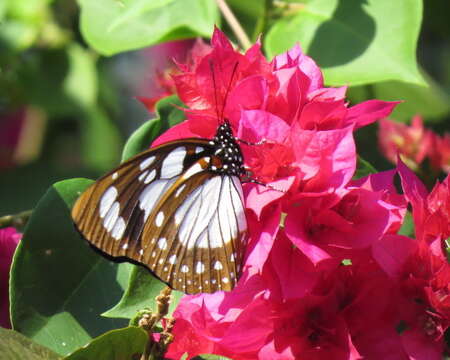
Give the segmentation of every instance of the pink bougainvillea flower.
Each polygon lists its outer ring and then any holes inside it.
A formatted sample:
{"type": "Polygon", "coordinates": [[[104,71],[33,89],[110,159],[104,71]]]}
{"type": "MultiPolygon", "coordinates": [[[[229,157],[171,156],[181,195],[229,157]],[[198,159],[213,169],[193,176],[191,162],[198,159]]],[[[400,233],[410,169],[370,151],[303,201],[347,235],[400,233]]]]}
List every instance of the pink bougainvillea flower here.
{"type": "Polygon", "coordinates": [[[194,356],[206,350],[238,360],[243,359],[319,359],[402,358],[385,356],[390,353],[401,354],[402,349],[401,340],[395,331],[395,317],[390,316],[393,311],[390,297],[393,287],[389,279],[375,264],[365,260],[350,266],[341,266],[325,272],[316,272],[315,279],[307,285],[308,291],[283,300],[273,294],[278,291],[271,288],[272,284],[277,284],[276,279],[268,280],[273,271],[267,270],[263,276],[255,274],[240,284],[235,291],[225,294],[200,295],[183,298],[174,315],[181,325],[175,325],[175,342],[169,348],[168,358],[176,359],[187,349],[189,356],[194,356]],[[375,333],[369,331],[371,326],[377,327],[375,333]],[[181,339],[178,343],[177,336],[181,339]]]}
{"type": "Polygon", "coordinates": [[[17,232],[13,227],[0,229],[0,326],[7,328],[11,327],[9,315],[9,273],[13,255],[17,245],[21,238],[21,234],[17,232]]]}
{"type": "Polygon", "coordinates": [[[393,302],[397,304],[397,320],[402,327],[401,338],[403,348],[410,358],[419,359],[440,359],[444,348],[443,334],[450,325],[450,266],[447,261],[444,251],[444,240],[450,236],[449,220],[449,212],[450,196],[448,178],[437,184],[429,195],[422,183],[400,159],[397,166],[406,198],[411,204],[416,235],[416,240],[399,235],[391,234],[384,237],[373,246],[373,257],[396,284],[396,292],[392,294],[393,302]]]}
{"type": "Polygon", "coordinates": [[[430,161],[432,166],[434,170],[438,171],[442,171],[446,173],[450,173],[450,134],[447,133],[442,136],[436,135],[438,134],[433,134],[433,139],[431,147],[430,156],[430,161]]]}
{"type": "Polygon", "coordinates": [[[14,156],[19,144],[21,133],[24,127],[26,116],[26,108],[23,107],[16,110],[3,113],[0,113],[0,145],[1,143],[0,152],[0,168],[7,168],[12,166],[15,162],[14,156]]]}
{"type": "Polygon", "coordinates": [[[295,245],[315,264],[321,261],[332,258],[343,259],[349,256],[349,250],[368,248],[387,233],[394,233],[399,229],[406,211],[406,203],[396,192],[392,184],[394,171],[372,175],[368,178],[349,183],[347,187],[342,190],[340,196],[334,194],[317,197],[300,197],[298,201],[292,203],[291,208],[287,210],[286,233],[295,245]]]}
{"type": "Polygon", "coordinates": [[[392,317],[401,328],[400,337],[402,347],[409,357],[415,359],[441,359],[444,346],[443,334],[450,325],[450,267],[445,258],[433,254],[430,247],[425,241],[411,239],[398,235],[388,236],[378,243],[374,250],[374,257],[394,282],[395,288],[391,294],[392,303],[397,307],[396,316],[392,317]]]}
{"type": "Polygon", "coordinates": [[[147,96],[137,96],[137,99],[141,101],[150,112],[154,112],[156,103],[161,99],[165,97],[176,93],[175,85],[172,76],[180,72],[172,62],[168,62],[167,59],[172,59],[176,62],[186,62],[194,65],[197,59],[209,52],[211,48],[200,39],[195,41],[191,40],[176,41],[159,44],[151,47],[143,51],[144,57],[150,60],[151,64],[151,68],[152,78],[141,86],[138,93],[143,93],[147,96]]]}
{"type": "MultiPolygon", "coordinates": [[[[371,346],[371,339],[364,335],[362,314],[368,312],[381,330],[375,338],[380,342],[384,331],[391,336],[396,326],[382,320],[388,306],[385,302],[376,302],[375,291],[388,296],[391,284],[388,276],[371,257],[371,248],[385,236],[394,234],[400,227],[405,211],[406,203],[395,191],[392,181],[394,172],[378,174],[352,182],[356,166],[356,152],[353,134],[356,129],[389,115],[396,103],[373,100],[350,107],[345,98],[346,88],[324,88],[321,70],[298,46],[268,62],[261,53],[258,42],[243,55],[235,50],[223,33],[216,29],[211,42],[211,51],[193,63],[179,66],[180,73],[173,77],[178,95],[187,106],[185,110],[187,120],[172,128],[153,142],[152,147],[168,141],[189,137],[212,138],[220,122],[227,118],[233,129],[234,135],[241,139],[245,163],[251,170],[253,177],[269,186],[251,183],[243,184],[249,235],[242,277],[233,291],[183,297],[175,313],[174,342],[169,348],[168,358],[179,358],[186,350],[191,357],[208,351],[235,359],[297,359],[303,354],[312,359],[358,359],[364,354],[384,354],[381,346],[371,346]],[[356,265],[343,268],[340,262],[349,258],[356,265]]],[[[393,340],[388,349],[401,348],[398,341],[393,340]]]]}
{"type": "Polygon", "coordinates": [[[411,121],[411,126],[388,119],[382,119],[379,123],[379,130],[378,139],[380,148],[385,157],[395,165],[399,153],[401,158],[411,169],[415,170],[422,162],[432,149],[433,135],[431,131],[424,128],[422,118],[416,114],[411,121]]]}
{"type": "Polygon", "coordinates": [[[430,245],[435,255],[445,257],[444,252],[444,241],[450,237],[450,225],[449,221],[450,215],[450,179],[448,175],[442,183],[437,182],[430,194],[420,180],[400,161],[397,166],[402,182],[402,186],[406,197],[411,204],[413,214],[416,238],[425,242],[430,245]]]}
{"type": "MultiPolygon", "coordinates": [[[[244,54],[237,52],[222,32],[215,28],[211,43],[212,50],[192,64],[179,65],[180,74],[173,76],[179,97],[188,107],[185,111],[188,120],[172,128],[155,141],[152,146],[184,137],[213,137],[219,124],[224,118],[228,119],[237,137],[250,143],[263,142],[258,146],[241,144],[246,164],[250,167],[255,178],[267,184],[282,180],[283,191],[328,192],[345,185],[350,179],[355,169],[356,157],[352,131],[389,114],[397,103],[373,100],[351,107],[345,101],[345,88],[324,88],[321,71],[311,58],[304,54],[298,45],[288,52],[274,58],[273,62],[268,62],[261,53],[259,43],[255,44],[244,54]]],[[[255,189],[247,192],[250,198],[258,201],[247,201],[248,208],[258,214],[273,201],[282,200],[279,191],[264,189],[254,184],[248,184],[244,186],[255,189]],[[265,192],[264,202],[254,194],[265,192]]]]}

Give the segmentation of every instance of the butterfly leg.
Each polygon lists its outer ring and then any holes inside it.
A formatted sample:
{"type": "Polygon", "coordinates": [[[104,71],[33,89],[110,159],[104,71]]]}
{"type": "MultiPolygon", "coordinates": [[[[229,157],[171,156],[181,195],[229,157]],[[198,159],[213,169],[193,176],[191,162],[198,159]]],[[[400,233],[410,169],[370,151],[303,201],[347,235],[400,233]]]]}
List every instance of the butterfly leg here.
{"type": "Polygon", "coordinates": [[[251,146],[259,146],[268,143],[268,141],[264,138],[263,138],[259,141],[255,143],[251,142],[249,142],[245,140],[235,137],[235,140],[240,142],[246,145],[251,146]]]}

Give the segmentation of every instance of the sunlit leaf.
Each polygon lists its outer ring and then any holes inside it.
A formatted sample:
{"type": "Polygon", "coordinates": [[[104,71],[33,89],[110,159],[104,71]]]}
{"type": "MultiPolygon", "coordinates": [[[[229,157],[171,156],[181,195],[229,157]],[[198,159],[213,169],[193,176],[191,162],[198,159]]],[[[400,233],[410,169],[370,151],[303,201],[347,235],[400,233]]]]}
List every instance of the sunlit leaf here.
{"type": "Polygon", "coordinates": [[[330,85],[356,85],[391,80],[397,80],[419,84],[424,83],[416,62],[416,47],[422,19],[422,0],[393,1],[389,0],[369,0],[365,1],[355,0],[315,0],[299,6],[294,14],[282,17],[275,23],[266,36],[265,48],[271,57],[288,49],[298,41],[306,53],[317,62],[324,72],[325,82],[330,85]]]}
{"type": "Polygon", "coordinates": [[[115,0],[78,0],[81,10],[80,26],[82,34],[88,43],[99,52],[105,55],[110,55],[120,52],[152,45],[162,42],[199,36],[209,37],[213,31],[213,26],[218,20],[218,14],[214,0],[156,0],[152,1],[140,0],[119,1],[115,0]]]}

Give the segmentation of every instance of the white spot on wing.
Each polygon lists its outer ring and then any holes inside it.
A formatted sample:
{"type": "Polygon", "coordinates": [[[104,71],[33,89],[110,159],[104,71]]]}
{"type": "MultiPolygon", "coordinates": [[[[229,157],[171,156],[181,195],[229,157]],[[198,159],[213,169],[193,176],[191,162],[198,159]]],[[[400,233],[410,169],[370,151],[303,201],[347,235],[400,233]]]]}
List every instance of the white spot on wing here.
{"type": "Polygon", "coordinates": [[[155,205],[164,192],[168,190],[173,183],[174,183],[176,179],[168,180],[157,180],[146,186],[142,192],[139,198],[139,207],[145,211],[145,216],[144,221],[147,220],[150,213],[153,209],[155,205]]]}
{"type": "Polygon", "coordinates": [[[161,178],[171,178],[175,176],[180,174],[183,170],[183,162],[186,155],[186,151],[185,147],[178,147],[170,152],[163,161],[161,169],[161,178]]]}
{"type": "Polygon", "coordinates": [[[153,163],[155,159],[155,156],[150,156],[150,157],[142,161],[140,165],[140,169],[143,170],[145,169],[153,163]]]}
{"type": "Polygon", "coordinates": [[[126,225],[125,220],[121,217],[119,216],[112,230],[111,235],[114,239],[119,240],[123,235],[125,231],[126,225]]]}
{"type": "Polygon", "coordinates": [[[161,210],[157,215],[155,221],[156,226],[161,227],[162,223],[163,225],[164,220],[165,216],[164,218],[164,214],[161,210]]]}
{"type": "Polygon", "coordinates": [[[109,210],[106,214],[103,221],[103,225],[108,232],[110,232],[113,228],[119,216],[120,206],[118,202],[116,200],[111,206],[109,210]]]}
{"type": "Polygon", "coordinates": [[[208,227],[209,237],[209,246],[212,248],[216,248],[221,247],[223,246],[221,232],[219,222],[219,217],[216,209],[216,211],[208,227]]]}
{"type": "Polygon", "coordinates": [[[144,182],[146,184],[150,183],[151,182],[155,179],[156,175],[156,169],[153,169],[148,175],[145,179],[144,182]]]}
{"type": "Polygon", "coordinates": [[[115,180],[118,178],[118,172],[114,172],[112,175],[112,179],[115,180]]]}
{"type": "Polygon", "coordinates": [[[247,228],[247,224],[243,202],[244,202],[243,198],[242,187],[240,180],[235,176],[231,177],[233,183],[231,185],[231,196],[235,212],[236,217],[237,219],[239,232],[244,232],[247,228]]]}
{"type": "Polygon", "coordinates": [[[222,280],[222,282],[226,284],[227,282],[228,284],[229,280],[227,277],[223,277],[222,280]]]}
{"type": "Polygon", "coordinates": [[[182,273],[186,273],[189,272],[189,267],[186,265],[182,265],[180,269],[180,270],[182,273]]]}
{"type": "Polygon", "coordinates": [[[143,181],[148,174],[148,170],[146,170],[142,173],[141,173],[139,177],[138,176],[139,181],[143,181]]]}
{"type": "Polygon", "coordinates": [[[217,270],[222,270],[223,268],[222,263],[220,261],[216,261],[214,265],[214,269],[217,270]]]}
{"type": "Polygon", "coordinates": [[[196,154],[201,152],[205,150],[204,149],[203,147],[196,147],[195,152],[196,154]]]}
{"type": "MultiPolygon", "coordinates": [[[[216,208],[219,200],[221,180],[221,177],[214,177],[207,180],[197,189],[201,190],[200,196],[196,197],[190,211],[182,218],[178,233],[179,239],[188,249],[194,247],[200,236],[208,226],[216,208]]],[[[200,241],[203,247],[208,247],[208,241],[200,241]]],[[[175,219],[177,223],[177,212],[181,210],[181,206],[175,214],[175,219]]],[[[201,244],[197,244],[198,247],[201,244]]],[[[193,195],[192,193],[189,197],[193,195]]]]}
{"type": "Polygon", "coordinates": [[[113,186],[111,186],[104,192],[100,200],[100,218],[104,218],[107,213],[116,199],[118,195],[118,193],[117,189],[113,186]]]}
{"type": "Polygon", "coordinates": [[[175,215],[175,223],[176,225],[180,225],[187,212],[195,200],[196,200],[200,193],[202,189],[202,187],[198,187],[184,200],[180,207],[176,210],[175,215]]]}
{"type": "Polygon", "coordinates": [[[205,266],[202,262],[198,261],[200,262],[197,262],[196,267],[196,273],[198,274],[202,274],[205,270],[205,266]]]}
{"type": "Polygon", "coordinates": [[[173,256],[170,256],[169,260],[168,260],[171,265],[172,263],[172,265],[176,263],[176,257],[177,259],[176,255],[171,255],[173,256]]]}
{"type": "Polygon", "coordinates": [[[175,197],[178,197],[185,188],[186,186],[185,184],[181,184],[183,185],[179,186],[175,194],[175,197]]]}
{"type": "Polygon", "coordinates": [[[167,242],[166,238],[160,238],[158,241],[158,246],[161,250],[165,250],[167,247],[167,242]]]}
{"type": "MultiPolygon", "coordinates": [[[[204,170],[201,165],[200,162],[196,162],[184,173],[182,178],[185,179],[187,179],[196,174],[204,170]]],[[[210,157],[205,157],[201,159],[205,160],[208,164],[210,161],[210,157]]]]}
{"type": "Polygon", "coordinates": [[[208,240],[207,231],[203,231],[199,238],[197,240],[195,246],[199,248],[209,248],[209,244],[208,240]]]}

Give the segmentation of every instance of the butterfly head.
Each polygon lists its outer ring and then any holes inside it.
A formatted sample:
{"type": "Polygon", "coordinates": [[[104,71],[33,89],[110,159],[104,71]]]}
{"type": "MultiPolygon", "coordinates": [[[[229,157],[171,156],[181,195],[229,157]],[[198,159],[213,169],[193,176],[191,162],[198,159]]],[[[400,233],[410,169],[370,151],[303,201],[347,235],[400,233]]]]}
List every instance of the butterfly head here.
{"type": "Polygon", "coordinates": [[[215,137],[209,142],[214,148],[214,156],[215,158],[211,165],[210,169],[211,171],[227,175],[240,177],[245,174],[246,171],[243,164],[243,158],[241,149],[234,136],[230,125],[228,121],[224,121],[217,129],[215,137]]]}

